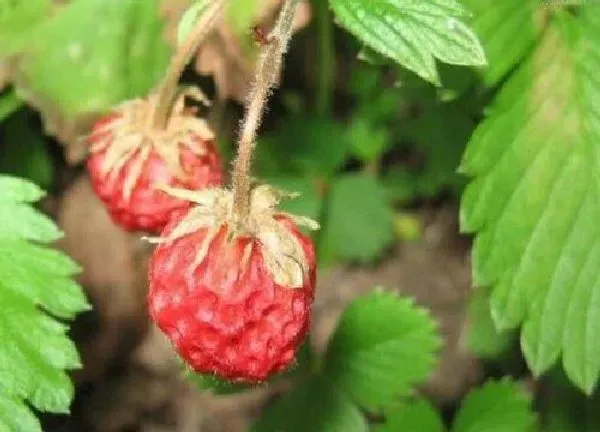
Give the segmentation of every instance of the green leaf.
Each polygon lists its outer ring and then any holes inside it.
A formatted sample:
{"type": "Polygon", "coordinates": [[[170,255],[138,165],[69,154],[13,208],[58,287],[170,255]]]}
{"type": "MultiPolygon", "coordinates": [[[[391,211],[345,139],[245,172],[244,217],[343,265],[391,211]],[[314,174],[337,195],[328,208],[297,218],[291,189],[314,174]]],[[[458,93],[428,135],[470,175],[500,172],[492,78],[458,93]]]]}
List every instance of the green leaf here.
{"type": "Polygon", "coordinates": [[[31,31],[49,15],[53,5],[51,0],[30,0],[24,1],[4,0],[0,0],[0,59],[6,55],[14,53],[30,35],[31,31]]]}
{"type": "Polygon", "coordinates": [[[71,319],[79,312],[89,308],[81,289],[71,278],[80,268],[64,254],[30,242],[46,243],[56,239],[61,234],[51,221],[25,203],[41,198],[42,191],[34,184],[12,177],[0,176],[0,297],[2,301],[0,307],[0,416],[0,426],[7,425],[8,430],[36,431],[41,429],[25,402],[38,410],[67,414],[73,394],[73,387],[65,370],[80,368],[80,361],[74,345],[66,335],[69,326],[54,318],[71,319]]]}
{"type": "Polygon", "coordinates": [[[394,241],[393,224],[393,213],[386,200],[384,187],[373,177],[365,174],[347,174],[336,178],[331,187],[327,220],[322,232],[326,242],[330,244],[338,257],[353,260],[368,261],[378,257],[394,241]]]}
{"type": "Polygon", "coordinates": [[[329,383],[324,377],[315,376],[296,387],[273,404],[266,408],[252,429],[253,432],[272,432],[276,431],[289,432],[324,431],[331,432],[367,432],[368,428],[366,421],[356,406],[341,392],[329,383]]]}
{"type": "Polygon", "coordinates": [[[449,64],[482,66],[486,64],[485,54],[476,36],[462,20],[468,16],[464,8],[455,0],[432,0],[425,2],[418,2],[410,0],[330,0],[331,6],[340,24],[346,28],[363,42],[376,51],[392,59],[430,82],[439,84],[439,77],[436,69],[435,58],[449,64]]]}
{"type": "Polygon", "coordinates": [[[431,197],[438,193],[445,188],[453,188],[457,189],[463,184],[463,180],[456,172],[460,162],[462,154],[474,129],[474,122],[454,104],[449,103],[437,106],[428,110],[421,116],[406,125],[407,132],[406,137],[416,143],[417,149],[424,153],[425,157],[424,167],[416,173],[416,189],[419,196],[431,197]]]}
{"type": "Polygon", "coordinates": [[[263,384],[253,385],[232,382],[218,378],[217,376],[200,374],[194,372],[186,368],[185,377],[200,390],[209,390],[213,393],[219,395],[235,394],[236,393],[261,387],[263,384]]]}
{"type": "Polygon", "coordinates": [[[1,391],[0,392],[0,431],[13,432],[33,432],[42,431],[41,426],[38,420],[29,408],[19,400],[8,395],[1,391]]]}
{"type": "Polygon", "coordinates": [[[375,432],[402,432],[406,431],[423,432],[444,432],[446,429],[439,414],[431,404],[431,403],[423,399],[411,403],[407,403],[392,410],[386,417],[385,424],[375,428],[375,432]]]}
{"type": "Polygon", "coordinates": [[[143,95],[158,82],[165,70],[169,56],[169,50],[163,38],[163,24],[158,14],[158,0],[123,0],[115,2],[102,0],[75,0],[69,3],[34,32],[18,72],[18,87],[56,105],[59,112],[70,115],[108,110],[116,102],[143,95]]]}
{"type": "Polygon", "coordinates": [[[411,299],[402,298],[393,293],[378,290],[353,302],[345,311],[327,349],[324,366],[324,374],[356,403],[370,410],[378,410],[392,403],[396,399],[410,394],[413,386],[425,380],[433,370],[436,360],[436,353],[441,343],[434,321],[426,310],[415,306],[411,299]]]}
{"type": "Polygon", "coordinates": [[[228,23],[236,33],[240,36],[244,35],[249,36],[250,34],[249,30],[253,24],[255,19],[261,12],[261,0],[237,0],[228,4],[227,15],[228,23]]]}
{"type": "Polygon", "coordinates": [[[345,160],[348,153],[348,142],[344,128],[341,124],[330,119],[306,115],[296,115],[286,119],[275,133],[264,138],[258,148],[258,155],[259,172],[264,176],[278,176],[296,174],[313,177],[328,177],[335,174],[345,160]]]}
{"type": "Polygon", "coordinates": [[[424,197],[429,198],[434,197],[443,191],[459,191],[465,182],[463,177],[456,173],[462,154],[474,127],[474,123],[464,111],[454,102],[428,107],[423,114],[406,122],[402,128],[402,140],[411,144],[405,148],[412,157],[423,162],[409,167],[397,164],[387,171],[384,175],[382,181],[385,186],[389,198],[395,201],[406,201],[424,197]]]}
{"type": "Polygon", "coordinates": [[[493,321],[490,311],[489,293],[483,288],[479,288],[471,294],[468,312],[468,327],[467,340],[468,348],[475,354],[480,357],[487,358],[493,358],[497,357],[508,350],[515,339],[513,332],[497,330],[493,321]]]}
{"type": "Polygon", "coordinates": [[[308,339],[299,347],[294,363],[285,370],[269,378],[268,381],[260,383],[245,383],[225,380],[213,375],[196,373],[181,361],[185,377],[201,391],[206,390],[218,395],[222,395],[233,394],[256,389],[264,388],[273,383],[276,383],[281,380],[287,380],[297,377],[304,378],[310,375],[314,367],[314,355],[308,339]]]}
{"type": "Polygon", "coordinates": [[[7,203],[11,202],[16,203],[28,203],[37,201],[44,197],[45,193],[41,188],[34,184],[14,177],[0,175],[0,201],[7,203]]]}
{"type": "Polygon", "coordinates": [[[596,222],[600,211],[600,84],[593,74],[600,66],[600,15],[594,7],[583,6],[578,17],[563,13],[555,17],[535,52],[501,91],[488,118],[478,129],[469,145],[462,164],[463,171],[476,178],[465,191],[461,211],[461,226],[464,231],[477,232],[473,253],[475,285],[492,287],[492,315],[500,329],[514,328],[522,324],[521,344],[528,364],[536,375],[544,374],[562,354],[564,368],[571,380],[588,393],[595,387],[600,369],[600,330],[596,324],[600,315],[600,225],[596,222]]]}
{"type": "Polygon", "coordinates": [[[471,392],[464,400],[455,420],[452,430],[454,432],[479,432],[483,431],[506,432],[534,432],[536,428],[536,417],[531,408],[531,401],[529,396],[519,384],[508,380],[490,381],[482,387],[471,392]]]}
{"type": "Polygon", "coordinates": [[[383,154],[390,146],[391,142],[391,138],[389,130],[385,128],[376,128],[363,118],[359,117],[352,122],[347,132],[350,145],[353,155],[366,163],[373,162],[380,158],[383,154]]]}
{"type": "Polygon", "coordinates": [[[538,10],[540,4],[539,0],[505,0],[501,2],[494,0],[461,0],[473,14],[472,27],[481,40],[488,58],[489,66],[483,72],[484,83],[488,86],[493,86],[499,83],[502,78],[523,60],[526,55],[532,50],[543,29],[541,15],[538,10]]]}

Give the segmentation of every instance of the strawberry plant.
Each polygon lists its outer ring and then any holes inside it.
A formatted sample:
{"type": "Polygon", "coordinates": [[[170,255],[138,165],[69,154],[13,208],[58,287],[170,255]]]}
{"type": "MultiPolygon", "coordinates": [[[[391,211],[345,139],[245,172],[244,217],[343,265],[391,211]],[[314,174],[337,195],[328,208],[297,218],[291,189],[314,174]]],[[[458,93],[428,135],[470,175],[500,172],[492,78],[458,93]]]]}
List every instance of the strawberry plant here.
{"type": "MultiPolygon", "coordinates": [[[[600,371],[599,288],[600,265],[598,151],[600,143],[600,3],[592,1],[390,0],[69,0],[0,1],[0,431],[145,430],[161,408],[182,398],[145,393],[145,383],[166,375],[210,400],[267,394],[242,423],[246,429],[259,432],[414,431],[594,431],[600,424],[595,408],[600,371]],[[112,237],[109,250],[83,236],[72,254],[60,237],[77,235],[64,213],[71,186],[84,179],[92,191],[74,207],[97,203],[102,215],[77,222],[112,237]],[[448,287],[456,283],[442,272],[446,248],[460,267],[469,265],[472,279],[446,301],[448,287]],[[139,386],[151,408],[119,408],[119,385],[139,386]],[[120,318],[113,294],[140,307],[143,316],[120,318]],[[136,419],[118,426],[111,416],[92,412],[111,404],[136,419]],[[393,269],[410,272],[413,254],[428,261],[421,275],[404,280],[393,269]],[[120,285],[110,273],[143,276],[143,290],[120,285]],[[92,265],[93,254],[122,256],[122,268],[92,265]],[[470,376],[450,392],[441,379],[470,376]],[[144,378],[133,385],[122,376],[131,368],[144,378]],[[450,235],[440,232],[438,220],[450,217],[450,235]],[[106,332],[117,340],[92,338],[92,331],[106,332]],[[97,391],[103,403],[90,403],[97,391]]],[[[190,423],[171,420],[166,430],[186,430],[190,423]]],[[[187,404],[212,416],[209,405],[196,402],[187,404]]]]}
{"type": "Polygon", "coordinates": [[[0,375],[2,379],[0,390],[0,430],[32,431],[41,430],[32,409],[56,413],[68,413],[74,390],[66,371],[81,366],[75,347],[66,334],[68,329],[63,320],[72,320],[77,313],[87,309],[88,305],[80,288],[71,278],[79,270],[78,265],[63,254],[48,247],[47,244],[59,238],[61,233],[51,220],[31,206],[45,194],[38,187],[30,182],[2,174],[0,178],[0,191],[1,211],[0,246],[3,258],[0,263],[2,307],[3,311],[0,321],[0,375]]]}

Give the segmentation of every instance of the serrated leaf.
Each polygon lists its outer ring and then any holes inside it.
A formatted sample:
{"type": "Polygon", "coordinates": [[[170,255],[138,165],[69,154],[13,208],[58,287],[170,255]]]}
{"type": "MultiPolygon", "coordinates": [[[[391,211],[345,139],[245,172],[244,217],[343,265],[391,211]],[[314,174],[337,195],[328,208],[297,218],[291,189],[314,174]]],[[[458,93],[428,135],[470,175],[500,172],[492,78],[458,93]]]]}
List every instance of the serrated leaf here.
{"type": "Polygon", "coordinates": [[[514,332],[506,331],[498,331],[495,326],[490,311],[489,293],[484,288],[480,288],[471,294],[469,301],[467,335],[467,341],[468,349],[478,356],[485,358],[494,358],[500,355],[506,351],[516,339],[514,332]]]}
{"type": "Polygon", "coordinates": [[[272,432],[276,431],[289,432],[324,431],[331,432],[368,432],[366,421],[356,406],[341,392],[327,381],[325,377],[315,376],[296,387],[273,404],[265,409],[252,429],[253,432],[272,432]]]}
{"type": "Polygon", "coordinates": [[[410,299],[400,297],[394,293],[377,291],[356,300],[345,310],[327,349],[324,366],[324,374],[356,403],[370,410],[379,410],[390,404],[397,398],[408,395],[416,384],[424,381],[433,370],[436,360],[436,352],[441,342],[436,330],[436,324],[426,310],[415,306],[414,302],[410,299]]]}
{"type": "Polygon", "coordinates": [[[488,60],[489,66],[482,71],[484,82],[487,86],[494,86],[526,56],[533,48],[543,29],[543,19],[538,9],[540,2],[536,0],[505,0],[501,2],[494,0],[461,0],[473,14],[471,26],[483,44],[488,60]]]}
{"type": "Polygon", "coordinates": [[[454,422],[452,432],[479,432],[483,431],[506,432],[534,432],[536,428],[536,417],[531,408],[531,398],[518,383],[507,380],[488,382],[482,387],[471,392],[464,400],[454,422]]]}
{"type": "Polygon", "coordinates": [[[28,203],[37,201],[43,197],[45,193],[40,187],[30,182],[27,182],[15,177],[0,175],[0,202],[13,203],[28,203]]]}
{"type": "Polygon", "coordinates": [[[375,428],[375,432],[402,432],[406,431],[423,432],[444,432],[446,429],[439,414],[431,404],[431,403],[423,399],[411,403],[407,403],[392,410],[386,415],[386,419],[384,425],[375,428]]]}
{"type": "Polygon", "coordinates": [[[30,409],[19,400],[7,395],[0,391],[0,431],[13,432],[40,432],[42,431],[40,423],[30,409]]]}
{"type": "Polygon", "coordinates": [[[67,116],[85,113],[104,111],[123,100],[143,95],[156,84],[164,72],[168,61],[169,50],[162,36],[163,26],[158,14],[157,0],[124,0],[113,2],[102,0],[73,0],[34,32],[18,71],[17,76],[18,88],[26,93],[56,104],[57,110],[67,116]]]}
{"type": "Polygon", "coordinates": [[[330,0],[331,6],[340,24],[346,28],[372,49],[394,60],[428,81],[439,84],[439,78],[435,63],[436,58],[446,63],[461,65],[474,65],[478,66],[486,64],[485,54],[476,36],[462,20],[468,16],[465,10],[456,0],[431,0],[426,2],[410,0],[330,0]]]}
{"type": "Polygon", "coordinates": [[[0,341],[0,426],[5,425],[12,430],[36,431],[41,429],[24,402],[41,411],[67,413],[73,394],[73,387],[65,371],[80,367],[80,361],[74,345],[66,334],[69,326],[51,316],[69,319],[89,307],[79,286],[70,278],[79,268],[73,261],[60,252],[49,249],[42,245],[28,242],[46,243],[55,239],[59,231],[50,220],[24,203],[39,199],[42,195],[41,190],[32,183],[12,177],[0,175],[0,299],[0,341]],[[12,407],[10,412],[11,418],[6,417],[3,407],[12,407]],[[13,418],[17,412],[20,418],[13,418]]]}
{"type": "Polygon", "coordinates": [[[478,129],[468,147],[462,166],[463,171],[476,178],[465,191],[461,211],[461,224],[464,231],[477,232],[473,253],[475,285],[492,286],[492,314],[497,325],[503,328],[514,328],[522,324],[521,344],[529,367],[538,375],[548,370],[562,353],[564,367],[571,380],[588,393],[595,387],[600,369],[600,330],[597,325],[600,309],[600,225],[596,222],[600,211],[600,104],[600,83],[593,74],[600,66],[600,15],[593,6],[582,6],[578,17],[559,13],[547,29],[541,43],[532,56],[500,92],[490,116],[478,129]]]}
{"type": "Polygon", "coordinates": [[[367,261],[375,259],[394,241],[393,222],[393,213],[385,197],[385,189],[374,177],[364,174],[347,174],[336,178],[331,188],[327,213],[327,221],[323,230],[323,235],[338,257],[352,260],[367,261]],[[357,199],[361,200],[358,206],[357,199]]]}

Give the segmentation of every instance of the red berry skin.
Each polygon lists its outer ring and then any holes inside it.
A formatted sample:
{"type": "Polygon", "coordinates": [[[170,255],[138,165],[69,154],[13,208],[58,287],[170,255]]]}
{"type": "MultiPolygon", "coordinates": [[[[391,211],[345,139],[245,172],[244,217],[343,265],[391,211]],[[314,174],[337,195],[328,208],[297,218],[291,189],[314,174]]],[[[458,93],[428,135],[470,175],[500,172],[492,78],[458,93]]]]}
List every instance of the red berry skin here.
{"type": "MultiPolygon", "coordinates": [[[[199,139],[206,147],[206,153],[200,156],[196,155],[187,146],[179,146],[180,162],[186,177],[180,180],[156,151],[152,150],[144,164],[138,179],[129,198],[123,194],[125,179],[140,156],[139,152],[129,159],[112,181],[102,173],[102,166],[107,150],[93,152],[86,163],[95,192],[104,203],[113,221],[128,231],[143,231],[151,233],[159,233],[166,225],[173,213],[189,208],[190,203],[171,196],[162,191],[155,189],[155,184],[190,189],[201,189],[212,186],[219,186],[222,182],[221,160],[212,142],[199,139]]],[[[96,133],[109,122],[117,118],[113,115],[107,117],[96,124],[89,143],[94,144],[94,137],[97,141],[103,134],[96,133]]]]}
{"type": "MultiPolygon", "coordinates": [[[[294,223],[286,218],[278,218],[279,223],[283,224],[299,241],[304,251],[309,270],[303,287],[289,288],[277,285],[265,266],[258,242],[247,237],[234,239],[228,244],[224,227],[212,241],[205,259],[194,268],[195,257],[207,233],[205,229],[158,246],[151,259],[149,272],[150,288],[148,297],[150,314],[158,326],[170,339],[178,353],[196,372],[216,375],[223,379],[246,382],[260,382],[285,369],[293,362],[298,348],[308,333],[315,285],[315,255],[312,241],[298,230],[294,223]],[[246,269],[241,269],[244,249],[249,242],[255,242],[246,269]]],[[[184,215],[178,215],[166,228],[163,236],[168,234],[184,215]]]]}

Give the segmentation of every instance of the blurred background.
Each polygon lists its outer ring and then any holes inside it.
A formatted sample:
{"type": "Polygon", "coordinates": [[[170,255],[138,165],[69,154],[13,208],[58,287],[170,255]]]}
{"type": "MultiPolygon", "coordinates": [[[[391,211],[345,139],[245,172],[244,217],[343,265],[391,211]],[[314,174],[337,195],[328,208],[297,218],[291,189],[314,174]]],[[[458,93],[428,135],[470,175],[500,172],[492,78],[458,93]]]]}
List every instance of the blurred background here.
{"type": "MultiPolygon", "coordinates": [[[[470,297],[470,240],[458,233],[458,201],[466,181],[457,171],[463,150],[510,65],[497,67],[487,82],[476,69],[438,64],[442,86],[437,87],[379,57],[335,25],[325,1],[304,2],[297,12],[294,37],[284,68],[280,86],[271,99],[258,144],[254,167],[254,177],[303,194],[299,199],[285,203],[288,210],[320,220],[323,228],[315,235],[320,266],[311,345],[321,352],[347,302],[379,285],[415,297],[418,303],[431,309],[446,339],[437,371],[422,391],[444,410],[451,411],[470,387],[496,372],[496,367],[476,358],[475,353],[509,352],[515,341],[511,334],[495,335],[484,296],[470,297]],[[479,333],[469,331],[477,321],[479,333]]],[[[94,120],[118,102],[148,93],[161,78],[175,43],[177,24],[190,2],[186,0],[59,1],[31,0],[6,3],[0,16],[0,104],[0,171],[31,179],[50,193],[41,205],[67,234],[59,246],[84,267],[79,279],[93,305],[93,310],[78,317],[72,331],[82,356],[83,368],[73,373],[77,389],[71,417],[44,417],[45,430],[52,432],[84,431],[215,432],[241,431],[290,384],[282,382],[227,396],[199,390],[193,380],[183,379],[179,363],[165,338],[149,322],[145,303],[147,259],[152,247],[115,226],[92,191],[83,165],[87,151],[83,138],[94,120]]],[[[236,0],[216,33],[209,38],[185,73],[183,81],[201,86],[214,102],[210,108],[201,110],[217,133],[218,146],[228,168],[235,150],[235,140],[258,49],[252,26],[269,30],[281,5],[279,0],[236,0]]],[[[522,361],[507,353],[514,374],[525,371],[522,361]]],[[[490,2],[469,0],[475,10],[490,2]]]]}

